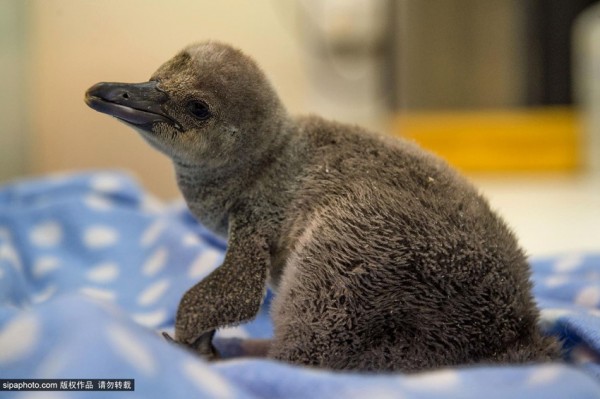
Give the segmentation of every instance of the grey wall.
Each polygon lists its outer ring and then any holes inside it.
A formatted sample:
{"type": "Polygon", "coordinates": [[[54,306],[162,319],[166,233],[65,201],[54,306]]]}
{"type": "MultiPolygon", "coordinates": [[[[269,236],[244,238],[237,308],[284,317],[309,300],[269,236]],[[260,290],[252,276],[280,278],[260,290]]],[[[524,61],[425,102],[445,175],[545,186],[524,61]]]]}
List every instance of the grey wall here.
{"type": "Polygon", "coordinates": [[[402,109],[412,109],[504,107],[523,105],[525,101],[526,57],[524,29],[524,2],[520,0],[398,0],[396,37],[398,106],[402,109]]]}
{"type": "Polygon", "coordinates": [[[27,89],[25,68],[27,52],[26,45],[26,2],[18,0],[0,0],[0,7],[0,155],[0,182],[14,178],[27,172],[27,130],[28,120],[26,113],[33,110],[26,110],[27,89]]]}

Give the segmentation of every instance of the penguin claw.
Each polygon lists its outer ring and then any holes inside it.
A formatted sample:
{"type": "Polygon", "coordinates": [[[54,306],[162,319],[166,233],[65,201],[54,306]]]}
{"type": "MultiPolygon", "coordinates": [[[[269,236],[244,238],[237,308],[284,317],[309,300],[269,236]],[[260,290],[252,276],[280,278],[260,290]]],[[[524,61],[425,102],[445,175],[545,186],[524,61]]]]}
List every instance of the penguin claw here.
{"type": "Polygon", "coordinates": [[[162,335],[165,340],[170,343],[178,344],[179,343],[166,332],[162,332],[162,335]]]}
{"type": "Polygon", "coordinates": [[[217,360],[221,358],[221,356],[212,343],[212,339],[216,331],[215,330],[211,330],[199,336],[196,340],[191,343],[185,343],[178,341],[174,338],[170,336],[167,332],[162,332],[162,335],[167,342],[183,347],[201,356],[204,360],[211,361],[217,360]]]}

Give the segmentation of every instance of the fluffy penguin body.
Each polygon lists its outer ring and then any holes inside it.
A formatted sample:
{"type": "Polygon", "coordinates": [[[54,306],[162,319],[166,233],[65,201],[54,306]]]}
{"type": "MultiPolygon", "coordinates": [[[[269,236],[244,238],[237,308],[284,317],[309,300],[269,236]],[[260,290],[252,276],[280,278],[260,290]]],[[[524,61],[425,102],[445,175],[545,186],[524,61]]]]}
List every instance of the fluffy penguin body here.
{"type": "Polygon", "coordinates": [[[192,213],[215,233],[227,236],[229,245],[224,264],[188,291],[181,300],[176,319],[176,341],[211,359],[217,355],[211,341],[216,328],[248,321],[257,314],[268,283],[276,293],[271,312],[276,331],[267,356],[292,363],[335,369],[414,371],[458,364],[543,361],[556,358],[559,352],[556,340],[542,335],[537,327],[538,311],[532,298],[529,267],[517,240],[476,189],[441,160],[404,140],[376,136],[362,129],[314,117],[290,117],[263,73],[250,58],[227,45],[210,42],[189,46],[161,67],[146,84],[100,83],[87,91],[86,101],[92,108],[116,117],[137,129],[150,144],[173,159],[178,184],[192,213]]]}

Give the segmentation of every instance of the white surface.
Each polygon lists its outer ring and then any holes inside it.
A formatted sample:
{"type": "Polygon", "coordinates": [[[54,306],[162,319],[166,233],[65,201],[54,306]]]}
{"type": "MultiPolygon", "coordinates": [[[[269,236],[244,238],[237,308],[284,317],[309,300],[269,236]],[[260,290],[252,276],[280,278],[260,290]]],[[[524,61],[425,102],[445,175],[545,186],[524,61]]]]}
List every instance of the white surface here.
{"type": "Polygon", "coordinates": [[[522,246],[529,255],[544,255],[595,250],[600,253],[600,176],[536,176],[485,178],[478,177],[470,179],[490,201],[491,206],[501,214],[516,234],[522,246]]]}

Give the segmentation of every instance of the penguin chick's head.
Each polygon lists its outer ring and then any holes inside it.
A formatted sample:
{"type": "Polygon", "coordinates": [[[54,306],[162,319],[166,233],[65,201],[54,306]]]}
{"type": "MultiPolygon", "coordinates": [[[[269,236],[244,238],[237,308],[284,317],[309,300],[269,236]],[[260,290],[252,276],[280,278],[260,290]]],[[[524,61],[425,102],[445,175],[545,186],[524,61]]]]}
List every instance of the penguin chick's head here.
{"type": "Polygon", "coordinates": [[[113,116],[136,129],[151,145],[181,164],[206,167],[219,167],[234,161],[239,164],[268,150],[279,139],[286,113],[271,85],[254,61],[238,50],[222,43],[206,42],[189,46],[159,68],[147,82],[135,84],[117,83],[97,83],[86,92],[85,101],[93,109],[113,116]]]}

